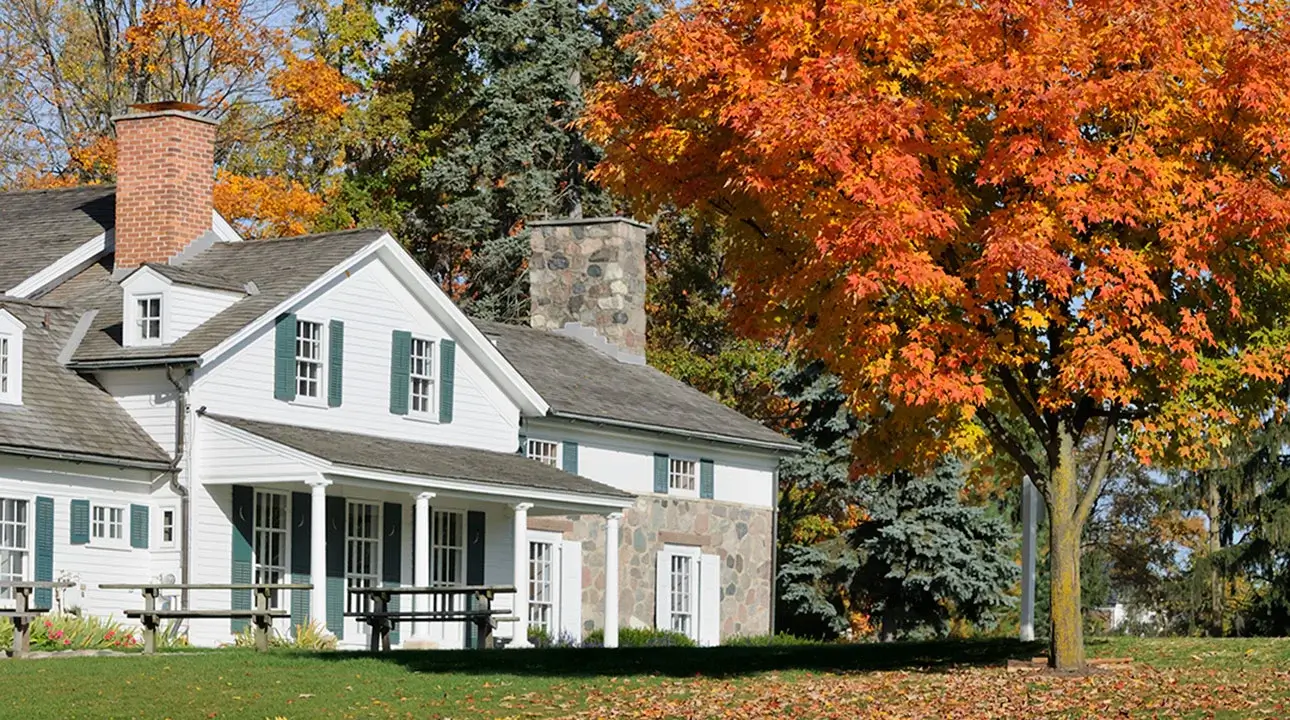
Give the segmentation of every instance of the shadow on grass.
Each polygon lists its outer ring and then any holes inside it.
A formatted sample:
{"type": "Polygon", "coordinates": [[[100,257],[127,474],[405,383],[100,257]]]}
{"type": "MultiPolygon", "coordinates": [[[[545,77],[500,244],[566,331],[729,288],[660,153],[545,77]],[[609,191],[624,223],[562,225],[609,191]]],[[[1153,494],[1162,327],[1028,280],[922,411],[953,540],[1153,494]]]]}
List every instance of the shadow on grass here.
{"type": "Polygon", "coordinates": [[[374,658],[404,667],[407,671],[429,673],[500,674],[578,677],[641,675],[730,677],[771,671],[811,670],[830,671],[926,670],[968,665],[1000,665],[1013,658],[1029,658],[1043,650],[1041,644],[1002,639],[908,643],[758,647],[577,649],[569,648],[470,651],[450,650],[411,650],[382,653],[319,653],[313,656],[328,660],[344,660],[360,657],[374,658]]]}

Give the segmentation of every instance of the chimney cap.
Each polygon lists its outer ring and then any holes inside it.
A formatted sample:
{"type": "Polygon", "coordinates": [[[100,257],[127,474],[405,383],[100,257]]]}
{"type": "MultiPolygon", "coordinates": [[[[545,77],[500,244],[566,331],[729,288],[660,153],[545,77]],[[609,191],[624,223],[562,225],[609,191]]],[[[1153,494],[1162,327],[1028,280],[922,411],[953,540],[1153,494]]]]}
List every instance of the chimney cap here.
{"type": "Polygon", "coordinates": [[[115,116],[111,120],[115,122],[166,116],[177,116],[213,125],[220,124],[217,120],[197,114],[205,109],[203,106],[191,103],[176,101],[161,101],[157,102],[141,103],[129,105],[127,113],[115,116]]]}
{"type": "Polygon", "coordinates": [[[631,218],[620,216],[611,216],[607,217],[571,218],[532,220],[525,223],[530,227],[550,227],[596,225],[602,224],[623,223],[645,230],[653,230],[652,226],[631,218]]]}

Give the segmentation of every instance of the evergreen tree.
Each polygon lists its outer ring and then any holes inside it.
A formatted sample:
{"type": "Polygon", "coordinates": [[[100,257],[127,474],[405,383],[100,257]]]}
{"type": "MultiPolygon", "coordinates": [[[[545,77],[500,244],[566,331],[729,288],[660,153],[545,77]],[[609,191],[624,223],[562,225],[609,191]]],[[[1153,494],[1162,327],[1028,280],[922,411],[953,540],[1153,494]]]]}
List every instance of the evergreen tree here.
{"type": "Polygon", "coordinates": [[[947,635],[951,616],[979,624],[993,624],[999,611],[1012,602],[1006,590],[1017,580],[1018,570],[1013,559],[1013,535],[1006,522],[983,508],[965,505],[960,498],[964,483],[960,464],[947,458],[929,475],[921,477],[900,471],[868,483],[865,500],[868,517],[851,532],[861,563],[853,583],[853,595],[866,597],[880,618],[880,637],[885,640],[947,635]]]}

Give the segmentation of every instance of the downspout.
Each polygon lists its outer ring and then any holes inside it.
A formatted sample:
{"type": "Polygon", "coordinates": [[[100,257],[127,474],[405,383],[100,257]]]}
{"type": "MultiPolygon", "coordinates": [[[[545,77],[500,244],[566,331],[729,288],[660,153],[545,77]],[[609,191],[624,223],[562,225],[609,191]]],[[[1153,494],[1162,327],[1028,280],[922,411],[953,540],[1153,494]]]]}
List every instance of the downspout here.
{"type": "MultiPolygon", "coordinates": [[[[186,435],[186,418],[188,410],[187,389],[171,375],[171,368],[167,367],[166,372],[167,378],[176,389],[175,404],[174,454],[170,469],[170,488],[180,499],[180,556],[181,584],[188,585],[190,578],[190,501],[189,490],[179,481],[180,465],[185,459],[186,435]]],[[[186,588],[181,591],[181,609],[189,609],[189,592],[186,588]]],[[[191,369],[184,372],[187,377],[191,378],[191,369]]],[[[191,462],[187,467],[191,471],[191,462]]]]}

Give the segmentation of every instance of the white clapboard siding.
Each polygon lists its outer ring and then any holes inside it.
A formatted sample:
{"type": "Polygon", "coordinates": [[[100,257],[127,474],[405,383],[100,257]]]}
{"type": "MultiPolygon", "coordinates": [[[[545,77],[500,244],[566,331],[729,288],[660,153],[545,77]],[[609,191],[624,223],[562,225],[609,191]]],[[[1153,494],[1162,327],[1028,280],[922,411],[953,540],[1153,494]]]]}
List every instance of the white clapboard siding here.
{"type": "Polygon", "coordinates": [[[100,384],[153,440],[168,453],[174,452],[175,412],[175,388],[166,377],[165,370],[159,369],[114,370],[97,373],[96,377],[100,384]]]}
{"type": "Polygon", "coordinates": [[[169,288],[166,297],[167,342],[175,342],[240,299],[245,297],[245,293],[239,293],[175,284],[169,288]]]}
{"type": "Polygon", "coordinates": [[[213,412],[260,420],[419,441],[514,452],[520,412],[460,343],[456,348],[454,419],[444,425],[389,413],[391,334],[397,330],[432,339],[445,339],[444,327],[376,256],[357,263],[348,277],[342,276],[294,310],[299,318],[323,322],[338,320],[345,322],[343,404],[335,408],[274,399],[274,319],[265,319],[252,338],[198,371],[191,402],[213,412]]]}

